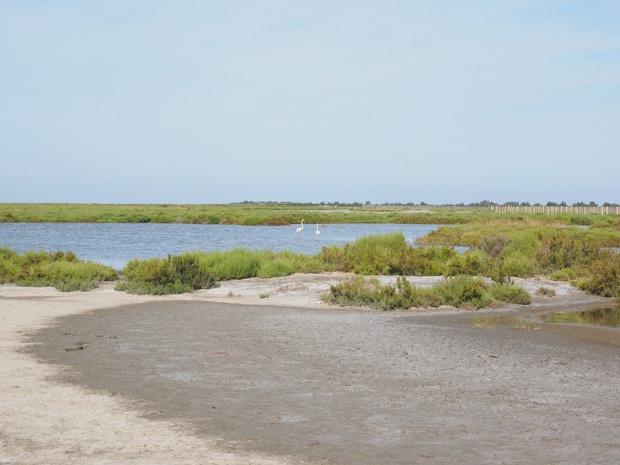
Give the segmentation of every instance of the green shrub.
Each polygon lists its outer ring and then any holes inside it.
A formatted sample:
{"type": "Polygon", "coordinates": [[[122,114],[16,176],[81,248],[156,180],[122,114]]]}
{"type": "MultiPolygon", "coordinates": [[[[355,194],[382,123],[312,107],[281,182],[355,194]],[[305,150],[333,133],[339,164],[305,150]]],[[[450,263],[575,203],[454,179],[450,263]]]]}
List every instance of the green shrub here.
{"type": "Polygon", "coordinates": [[[576,279],[576,275],[575,271],[571,268],[563,268],[552,272],[549,276],[549,278],[554,281],[563,281],[568,282],[576,279]]]}
{"type": "Polygon", "coordinates": [[[193,254],[184,254],[176,256],[169,256],[165,259],[133,260],[128,263],[124,270],[126,281],[116,286],[117,290],[140,294],[175,294],[189,292],[199,289],[213,287],[216,282],[212,273],[209,269],[203,266],[199,258],[193,254]]]}
{"type": "Polygon", "coordinates": [[[476,279],[466,276],[456,276],[447,279],[444,283],[437,285],[436,288],[440,291],[442,299],[442,304],[457,307],[466,307],[481,308],[488,305],[490,301],[487,291],[488,286],[482,279],[476,279]]]}
{"type": "Polygon", "coordinates": [[[67,277],[56,281],[55,286],[56,289],[62,292],[67,292],[80,291],[85,292],[93,289],[97,287],[97,284],[95,280],[82,280],[75,278],[67,277]]]}
{"type": "Polygon", "coordinates": [[[97,286],[97,282],[114,280],[118,278],[116,271],[109,267],[92,262],[79,260],[74,253],[61,251],[50,253],[43,251],[29,251],[21,255],[7,248],[2,248],[0,252],[0,282],[11,282],[21,286],[51,286],[61,291],[89,290],[97,286]]]}
{"type": "Polygon", "coordinates": [[[531,295],[523,288],[513,285],[494,285],[489,288],[489,294],[495,299],[507,303],[523,305],[529,305],[531,302],[531,295]]]}
{"type": "Polygon", "coordinates": [[[603,251],[600,259],[593,261],[587,267],[590,272],[590,277],[579,280],[578,287],[592,294],[608,297],[616,297],[620,290],[620,254],[608,251],[603,251]]]}
{"type": "Polygon", "coordinates": [[[412,307],[436,307],[442,305],[448,305],[461,308],[481,308],[492,304],[497,300],[510,303],[517,303],[524,304],[529,303],[530,296],[525,290],[512,286],[489,286],[483,280],[465,276],[457,276],[428,288],[413,287],[405,277],[399,277],[394,285],[381,285],[377,278],[365,279],[359,276],[330,287],[330,293],[322,297],[325,301],[340,305],[368,306],[385,310],[398,309],[406,309],[412,307]]]}
{"type": "Polygon", "coordinates": [[[446,273],[446,263],[454,258],[459,254],[451,247],[415,247],[407,243],[403,233],[388,233],[383,235],[361,237],[350,244],[346,244],[342,247],[330,246],[323,247],[318,257],[324,271],[333,271],[352,272],[362,275],[404,275],[437,276],[446,273]]]}
{"type": "Polygon", "coordinates": [[[579,237],[574,231],[564,230],[539,232],[539,246],[536,257],[538,261],[540,269],[544,272],[552,272],[559,269],[565,268],[569,268],[575,265],[584,264],[597,258],[600,253],[600,245],[594,240],[586,240],[583,236],[579,237]]]}
{"type": "Polygon", "coordinates": [[[7,247],[0,247],[0,262],[11,261],[15,261],[19,258],[19,254],[11,249],[7,247]]]}
{"type": "Polygon", "coordinates": [[[450,276],[462,275],[477,276],[487,276],[492,268],[493,266],[493,260],[487,253],[477,249],[472,249],[462,254],[457,254],[448,261],[445,275],[450,276]]]}
{"type": "Polygon", "coordinates": [[[507,276],[519,277],[524,278],[528,278],[536,275],[537,270],[537,266],[535,258],[517,251],[506,257],[502,260],[503,274],[507,276]]]}
{"type": "Polygon", "coordinates": [[[383,275],[396,274],[398,271],[394,269],[394,265],[398,263],[397,258],[405,255],[409,246],[407,244],[403,233],[388,233],[383,235],[361,237],[345,248],[345,259],[347,264],[347,268],[358,274],[365,275],[383,275]]]}
{"type": "Polygon", "coordinates": [[[395,258],[390,267],[394,271],[390,274],[395,274],[415,276],[439,276],[448,274],[448,264],[459,255],[452,247],[436,246],[438,247],[409,247],[406,251],[395,258]]]}
{"type": "Polygon", "coordinates": [[[19,272],[20,268],[13,261],[5,260],[0,260],[0,283],[10,283],[15,281],[15,278],[19,272]]]}
{"type": "Polygon", "coordinates": [[[166,259],[133,260],[128,263],[124,270],[126,281],[118,285],[116,289],[138,294],[165,294],[190,292],[197,289],[213,287],[217,281],[255,277],[269,278],[271,277],[286,276],[299,271],[310,272],[322,271],[319,259],[287,251],[276,253],[268,250],[260,251],[234,249],[222,252],[198,252],[185,254],[178,256],[170,256],[166,259]]]}
{"type": "Polygon", "coordinates": [[[353,277],[330,287],[330,293],[324,297],[324,300],[341,305],[346,306],[366,305],[375,306],[376,299],[375,296],[376,292],[381,286],[379,280],[375,278],[367,279],[360,277],[353,277]]]}
{"type": "Polygon", "coordinates": [[[588,215],[583,215],[573,214],[568,217],[570,224],[575,225],[584,226],[588,226],[592,224],[593,222],[592,217],[588,215]]]}
{"type": "Polygon", "coordinates": [[[327,246],[323,246],[319,255],[323,268],[327,271],[334,271],[347,272],[352,270],[348,269],[348,265],[345,258],[349,245],[345,244],[342,248],[334,245],[327,246]]]}

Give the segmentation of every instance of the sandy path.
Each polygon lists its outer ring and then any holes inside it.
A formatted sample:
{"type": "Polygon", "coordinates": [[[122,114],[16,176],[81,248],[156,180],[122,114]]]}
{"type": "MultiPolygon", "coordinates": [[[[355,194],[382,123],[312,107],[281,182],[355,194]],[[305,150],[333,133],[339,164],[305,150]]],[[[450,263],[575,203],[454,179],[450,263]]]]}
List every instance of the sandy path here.
{"type": "MultiPolygon", "coordinates": [[[[202,438],[187,433],[183,426],[171,421],[141,418],[138,408],[132,409],[129,400],[94,393],[74,385],[58,382],[58,368],[40,363],[22,351],[26,335],[47,325],[56,317],[131,304],[186,300],[268,305],[292,305],[317,308],[327,308],[319,300],[319,295],[343,277],[339,275],[297,275],[292,277],[269,280],[248,280],[226,283],[220,288],[177,297],[156,297],[134,296],[116,292],[109,286],[86,293],[59,293],[52,289],[19,288],[8,284],[0,287],[0,464],[116,464],[120,463],[143,464],[159,463],[174,464],[266,464],[299,463],[293,459],[274,458],[262,453],[241,452],[227,453],[216,447],[221,438],[213,437],[202,438]]],[[[554,287],[559,296],[554,299],[537,298],[529,313],[550,306],[568,307],[572,305],[602,301],[584,295],[568,286],[543,282],[546,287],[554,287]]],[[[618,440],[605,442],[613,453],[620,450],[618,440]]],[[[531,292],[542,284],[534,281],[522,281],[531,292]]],[[[421,278],[419,284],[432,284],[434,278],[421,278]]],[[[604,385],[603,374],[597,373],[597,382],[604,385]]]]}

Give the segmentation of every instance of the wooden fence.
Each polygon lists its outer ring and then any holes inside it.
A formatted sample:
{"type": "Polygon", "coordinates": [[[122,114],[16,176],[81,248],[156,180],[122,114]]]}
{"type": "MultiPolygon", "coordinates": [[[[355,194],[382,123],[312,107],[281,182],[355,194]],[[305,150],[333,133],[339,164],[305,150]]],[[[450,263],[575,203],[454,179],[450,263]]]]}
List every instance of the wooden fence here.
{"type": "Polygon", "coordinates": [[[496,213],[531,213],[554,214],[566,213],[571,214],[583,214],[587,215],[592,214],[605,215],[609,214],[616,215],[620,215],[620,206],[544,206],[540,205],[524,206],[498,205],[479,206],[457,205],[385,205],[362,205],[362,209],[367,210],[385,211],[386,210],[401,211],[405,213],[446,212],[483,212],[488,211],[496,213]]]}
{"type": "Polygon", "coordinates": [[[518,206],[494,205],[489,207],[490,211],[498,213],[533,213],[556,214],[562,213],[579,214],[599,214],[603,215],[610,214],[620,215],[620,206],[604,206],[600,207],[588,206],[518,206]]]}

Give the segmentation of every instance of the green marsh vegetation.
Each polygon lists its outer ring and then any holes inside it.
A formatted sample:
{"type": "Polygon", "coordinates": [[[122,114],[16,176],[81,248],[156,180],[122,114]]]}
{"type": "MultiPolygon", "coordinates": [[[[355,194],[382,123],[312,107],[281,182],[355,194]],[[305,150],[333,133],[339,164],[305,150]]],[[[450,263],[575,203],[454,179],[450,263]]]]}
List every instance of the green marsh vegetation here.
{"type": "Polygon", "coordinates": [[[485,280],[462,275],[449,278],[429,288],[425,288],[413,286],[404,276],[398,277],[395,285],[382,285],[377,278],[366,279],[359,277],[348,280],[338,285],[332,286],[329,294],[324,297],[327,302],[342,305],[365,306],[385,310],[448,306],[460,308],[475,309],[498,305],[502,303],[513,303],[525,305],[531,303],[531,296],[522,288],[512,285],[488,284],[485,280]]]}
{"type": "Polygon", "coordinates": [[[114,269],[93,262],[80,260],[71,252],[64,252],[60,251],[53,253],[29,251],[21,255],[8,248],[0,248],[0,283],[13,283],[19,286],[32,286],[36,287],[51,286],[61,291],[86,291],[97,287],[97,283],[103,281],[112,281],[118,279],[118,274],[114,269]]]}
{"type": "MultiPolygon", "coordinates": [[[[540,215],[512,217],[501,214],[463,223],[440,227],[414,244],[408,243],[401,232],[363,237],[343,246],[324,246],[319,254],[311,256],[285,251],[235,249],[223,252],[195,252],[160,259],[132,260],[123,271],[123,278],[116,289],[134,293],[163,294],[188,292],[212,287],[221,281],[254,277],[268,278],[300,273],[345,272],[360,276],[387,275],[400,276],[396,284],[384,286],[377,281],[356,278],[333,287],[326,299],[344,305],[361,304],[386,309],[447,305],[474,308],[495,305],[499,302],[529,303],[529,295],[512,283],[512,277],[527,278],[543,276],[560,281],[567,281],[591,294],[620,299],[620,254],[613,249],[620,248],[620,220],[612,215],[595,219],[569,216],[563,218],[540,215]],[[416,289],[401,276],[442,276],[447,279],[440,285],[430,289],[416,289]],[[458,253],[454,246],[469,246],[468,252],[458,253]]],[[[58,288],[86,288],[101,280],[116,279],[116,273],[108,267],[81,262],[71,253],[36,258],[42,253],[30,252],[22,256],[4,248],[0,260],[0,281],[27,285],[52,285],[58,288]],[[78,285],[84,275],[90,284],[78,285]]],[[[284,214],[294,214],[287,205],[284,214]]],[[[309,217],[307,206],[302,215],[309,217]]]]}
{"type": "Polygon", "coordinates": [[[269,250],[260,251],[243,249],[235,249],[222,252],[194,252],[168,257],[164,259],[131,260],[123,270],[125,279],[116,286],[117,290],[138,294],[176,294],[211,288],[221,281],[256,277],[269,278],[290,275],[297,272],[316,273],[323,271],[317,258],[285,251],[277,253],[269,250]]]}
{"type": "Polygon", "coordinates": [[[230,224],[254,226],[267,225],[275,225],[286,226],[299,223],[302,218],[308,223],[407,223],[430,224],[451,224],[468,221],[465,216],[473,216],[485,211],[478,209],[465,213],[442,209],[412,213],[403,208],[377,207],[369,208],[360,204],[344,205],[297,204],[289,203],[192,204],[186,205],[174,204],[17,204],[0,203],[0,222],[108,223],[173,223],[196,224],[230,224]]]}
{"type": "Polygon", "coordinates": [[[50,204],[0,203],[0,222],[108,223],[174,223],[199,224],[278,225],[286,226],[298,223],[303,217],[307,224],[314,223],[324,224],[333,223],[397,223],[420,224],[461,224],[503,218],[518,221],[533,219],[541,222],[574,225],[607,227],[607,217],[600,215],[558,214],[554,215],[494,213],[483,207],[382,205],[342,204],[310,204],[265,202],[246,202],[233,204],[50,204]]]}
{"type": "MultiPolygon", "coordinates": [[[[585,291],[595,295],[620,298],[620,254],[617,250],[620,246],[620,222],[616,219],[610,218],[586,229],[561,225],[551,225],[534,221],[520,222],[495,220],[486,222],[448,227],[441,227],[422,238],[420,242],[429,245],[465,245],[471,247],[471,253],[478,256],[481,264],[480,273],[500,282],[510,276],[525,278],[536,276],[549,276],[552,280],[567,281],[585,291]]],[[[467,260],[468,253],[462,259],[467,260]]]]}

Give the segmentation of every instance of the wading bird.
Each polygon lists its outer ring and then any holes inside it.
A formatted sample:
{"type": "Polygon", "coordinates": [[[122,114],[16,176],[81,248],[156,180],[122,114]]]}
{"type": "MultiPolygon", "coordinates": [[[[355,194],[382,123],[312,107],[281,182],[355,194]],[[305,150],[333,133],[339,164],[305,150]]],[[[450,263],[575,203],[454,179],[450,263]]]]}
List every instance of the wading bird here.
{"type": "Polygon", "coordinates": [[[304,224],[303,224],[305,220],[303,218],[301,221],[301,227],[296,229],[296,233],[301,233],[301,232],[303,229],[304,224]]]}
{"type": "Polygon", "coordinates": [[[316,234],[315,232],[317,239],[318,239],[320,235],[319,224],[317,224],[316,227],[316,234]]]}

